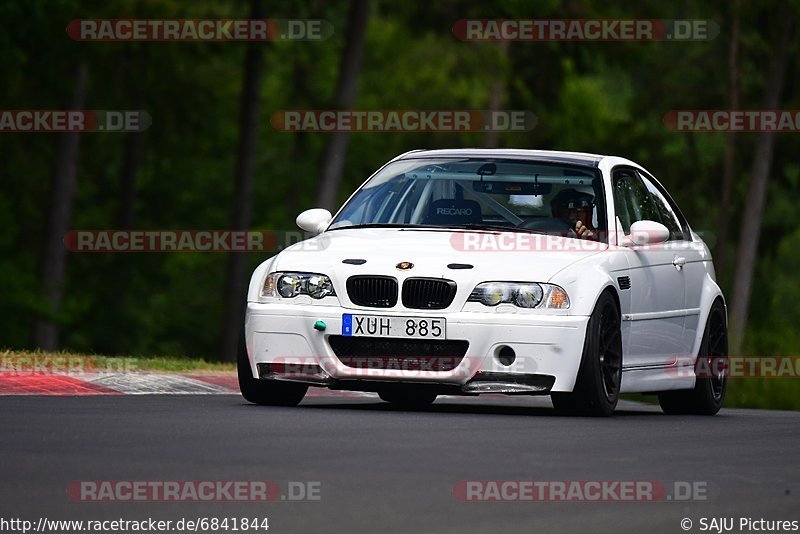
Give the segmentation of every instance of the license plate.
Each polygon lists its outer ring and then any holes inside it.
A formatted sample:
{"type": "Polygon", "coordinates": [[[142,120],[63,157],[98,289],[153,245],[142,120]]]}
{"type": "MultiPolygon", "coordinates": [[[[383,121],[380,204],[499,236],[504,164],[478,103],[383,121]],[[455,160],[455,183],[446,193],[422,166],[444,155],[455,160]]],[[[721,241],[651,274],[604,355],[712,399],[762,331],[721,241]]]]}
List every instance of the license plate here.
{"type": "Polygon", "coordinates": [[[382,337],[414,338],[419,339],[446,339],[446,320],[441,318],[415,317],[381,316],[349,314],[343,314],[342,321],[342,335],[347,336],[382,337]]]}

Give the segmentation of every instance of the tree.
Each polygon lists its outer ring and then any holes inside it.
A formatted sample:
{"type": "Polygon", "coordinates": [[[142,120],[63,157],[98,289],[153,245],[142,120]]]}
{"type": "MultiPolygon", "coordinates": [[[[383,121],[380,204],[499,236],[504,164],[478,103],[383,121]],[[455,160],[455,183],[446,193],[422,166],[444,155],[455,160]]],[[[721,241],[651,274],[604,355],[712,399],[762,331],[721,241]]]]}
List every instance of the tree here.
{"type": "MultiPolygon", "coordinates": [[[[497,44],[498,54],[498,61],[494,64],[495,70],[490,90],[488,111],[491,116],[501,109],[503,98],[506,88],[506,80],[505,65],[508,61],[508,57],[509,41],[503,41],[497,44]]],[[[499,130],[492,129],[486,132],[483,143],[484,148],[497,148],[499,139],[499,130]]]]}
{"type": "MultiPolygon", "coordinates": [[[[369,13],[370,0],[352,0],[348,16],[348,24],[346,42],[340,65],[338,81],[334,100],[337,107],[341,109],[348,109],[354,106],[363,56],[365,34],[369,13]]],[[[321,171],[317,201],[317,206],[332,210],[336,207],[349,138],[348,132],[336,132],[331,134],[321,162],[321,171]]]]}
{"type": "MultiPolygon", "coordinates": [[[[59,328],[56,318],[61,304],[66,267],[66,250],[63,244],[63,239],[70,226],[77,178],[77,163],[82,132],[67,132],[59,135],[55,162],[53,170],[53,178],[44,245],[40,259],[40,292],[47,306],[47,315],[38,318],[34,324],[33,341],[35,346],[47,351],[56,351],[59,345],[59,328]]],[[[83,109],[85,104],[88,67],[86,61],[80,60],[76,67],[73,99],[71,103],[71,109],[83,109]]]]}
{"type": "MultiPolygon", "coordinates": [[[[244,64],[244,74],[240,118],[240,132],[234,176],[235,182],[231,226],[233,230],[245,230],[249,228],[252,218],[252,202],[255,167],[256,148],[259,128],[260,95],[263,71],[263,44],[259,42],[248,43],[244,64]]],[[[222,359],[235,360],[239,341],[243,334],[242,308],[246,277],[246,255],[242,252],[234,252],[229,255],[226,278],[222,354],[222,359]]],[[[264,12],[261,0],[251,0],[251,19],[264,19],[264,12]]]]}
{"type": "MultiPolygon", "coordinates": [[[[730,221],[729,215],[735,170],[736,132],[726,132],[725,147],[723,162],[723,178],[717,227],[717,240],[714,257],[718,276],[721,281],[727,278],[727,263],[730,221]]],[[[729,101],[731,109],[738,109],[740,105],[740,83],[741,71],[739,58],[740,8],[740,0],[736,0],[731,3],[732,17],[732,25],[728,56],[729,70],[729,101]]]]}
{"type": "MultiPolygon", "coordinates": [[[[732,324],[732,353],[736,355],[740,352],[747,322],[751,295],[768,182],[770,177],[774,144],[774,132],[760,132],[757,137],[748,193],[746,198],[744,215],[742,221],[737,259],[737,269],[734,283],[731,314],[732,324]]],[[[783,84],[788,64],[789,50],[794,24],[794,18],[790,10],[785,8],[782,17],[782,26],[777,43],[771,55],[769,73],[764,90],[763,109],[768,110],[778,109],[781,99],[783,84]]]]}

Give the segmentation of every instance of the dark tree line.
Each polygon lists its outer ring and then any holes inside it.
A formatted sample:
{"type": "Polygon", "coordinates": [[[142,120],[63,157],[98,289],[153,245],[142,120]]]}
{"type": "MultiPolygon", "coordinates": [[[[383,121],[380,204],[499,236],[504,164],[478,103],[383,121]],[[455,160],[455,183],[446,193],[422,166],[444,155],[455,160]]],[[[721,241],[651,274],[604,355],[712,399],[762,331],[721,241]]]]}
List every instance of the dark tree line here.
{"type": "Polygon", "coordinates": [[[1,134],[0,279],[2,279],[0,345],[113,353],[163,353],[231,359],[241,332],[241,314],[250,270],[266,257],[262,254],[71,254],[61,244],[67,230],[83,228],[195,228],[292,230],[295,213],[312,206],[336,209],[346,194],[384,161],[411,148],[474,146],[566,149],[619,154],[646,164],[673,192],[692,223],[713,244],[718,275],[727,293],[734,342],[741,351],[794,353],[800,345],[794,326],[800,317],[793,271],[800,258],[800,232],[792,223],[800,195],[800,164],[794,156],[800,133],[676,133],[665,128],[662,118],[671,109],[798,109],[797,7],[791,4],[734,2],[716,5],[643,3],[545,2],[532,15],[529,6],[510,1],[488,4],[449,1],[425,4],[360,0],[284,5],[253,0],[247,2],[179,4],[165,1],[81,5],[77,0],[62,0],[46,7],[33,2],[8,2],[0,10],[8,29],[0,39],[0,58],[5,66],[5,109],[145,109],[153,118],[153,127],[142,133],[1,134]],[[66,23],[75,18],[323,18],[336,29],[328,41],[237,43],[75,43],[65,37],[66,23]],[[711,41],[655,43],[473,43],[456,40],[450,29],[458,18],[655,18],[712,19],[721,25],[720,35],[711,41]],[[287,133],[274,131],[268,120],[277,109],[527,109],[539,118],[535,130],[525,133],[287,133]]]}

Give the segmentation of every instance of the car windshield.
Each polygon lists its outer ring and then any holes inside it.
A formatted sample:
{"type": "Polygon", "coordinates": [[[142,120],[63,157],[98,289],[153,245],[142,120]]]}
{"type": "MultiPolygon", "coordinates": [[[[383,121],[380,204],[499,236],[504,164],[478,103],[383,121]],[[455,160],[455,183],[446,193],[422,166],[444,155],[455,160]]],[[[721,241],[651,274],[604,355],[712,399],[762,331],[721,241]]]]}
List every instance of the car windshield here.
{"type": "Polygon", "coordinates": [[[334,219],[329,230],[358,226],[391,226],[428,229],[435,228],[523,231],[598,238],[604,234],[606,213],[600,174],[596,168],[535,161],[477,158],[416,158],[401,160],[388,164],[355,193],[334,219]],[[581,227],[592,230],[583,234],[581,227]]]}

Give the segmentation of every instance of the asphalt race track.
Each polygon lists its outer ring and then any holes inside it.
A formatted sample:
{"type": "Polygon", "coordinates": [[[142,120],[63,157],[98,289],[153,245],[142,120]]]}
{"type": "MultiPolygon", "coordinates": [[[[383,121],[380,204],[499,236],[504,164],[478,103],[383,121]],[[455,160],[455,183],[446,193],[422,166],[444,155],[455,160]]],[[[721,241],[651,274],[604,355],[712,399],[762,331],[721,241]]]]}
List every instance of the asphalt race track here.
{"type": "Polygon", "coordinates": [[[693,531],[701,531],[700,518],[725,517],[738,518],[800,521],[800,413],[727,409],[715,417],[663,416],[657,407],[624,401],[611,419],[570,418],[555,416],[547,398],[440,398],[432,408],[418,412],[395,409],[373,397],[310,397],[297,408],[260,407],[247,404],[237,395],[205,395],[9,396],[0,398],[2,433],[0,476],[3,486],[0,517],[31,519],[169,519],[209,517],[268,517],[270,532],[682,532],[681,519],[693,521],[693,531]],[[320,500],[257,502],[79,502],[67,495],[68,484],[77,480],[275,480],[284,492],[290,481],[318,482],[320,500]],[[701,482],[706,500],[642,502],[465,502],[454,495],[454,487],[464,480],[623,481],[701,482]]]}

